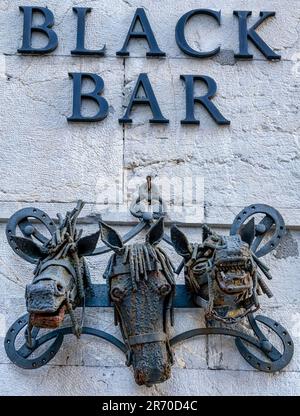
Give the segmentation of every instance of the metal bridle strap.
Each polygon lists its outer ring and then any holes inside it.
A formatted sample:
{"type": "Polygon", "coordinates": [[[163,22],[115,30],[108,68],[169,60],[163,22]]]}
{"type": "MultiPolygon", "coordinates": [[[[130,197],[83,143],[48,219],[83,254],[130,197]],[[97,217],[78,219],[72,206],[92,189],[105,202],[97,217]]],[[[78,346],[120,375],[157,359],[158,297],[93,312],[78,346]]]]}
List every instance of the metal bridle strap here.
{"type": "Polygon", "coordinates": [[[197,306],[199,306],[205,309],[207,309],[209,305],[209,302],[203,298],[198,295],[194,297],[194,300],[197,306]]]}
{"type": "Polygon", "coordinates": [[[42,263],[38,271],[39,273],[33,281],[35,283],[39,281],[44,280],[43,278],[38,278],[41,272],[42,272],[46,269],[51,266],[59,266],[65,268],[75,279],[76,282],[76,273],[75,269],[71,264],[69,261],[63,260],[49,260],[43,263],[42,263]]]}
{"type": "Polygon", "coordinates": [[[155,342],[166,342],[167,340],[167,336],[165,333],[155,332],[154,333],[135,335],[137,336],[129,336],[129,340],[128,341],[130,346],[136,345],[139,344],[143,344],[155,342]]]}
{"type": "Polygon", "coordinates": [[[33,283],[41,281],[46,279],[44,278],[38,278],[41,272],[45,270],[51,266],[56,266],[65,268],[69,272],[73,278],[75,282],[75,284],[72,290],[68,292],[66,301],[69,314],[71,318],[74,334],[79,338],[81,334],[81,329],[83,325],[85,313],[85,296],[83,296],[83,302],[80,323],[78,324],[74,315],[74,310],[69,298],[72,291],[72,293],[77,289],[77,274],[75,269],[70,262],[62,259],[58,260],[53,259],[44,262],[40,266],[36,278],[34,278],[33,283]]]}
{"type": "MultiPolygon", "coordinates": [[[[122,265],[118,265],[114,266],[112,272],[110,276],[111,278],[115,276],[126,274],[129,274],[131,269],[129,264],[120,264],[122,265]]],[[[155,263],[151,261],[151,267],[147,267],[146,270],[148,272],[157,271],[157,268],[155,263]]],[[[158,270],[159,271],[163,271],[163,270],[160,266],[158,270]]]]}

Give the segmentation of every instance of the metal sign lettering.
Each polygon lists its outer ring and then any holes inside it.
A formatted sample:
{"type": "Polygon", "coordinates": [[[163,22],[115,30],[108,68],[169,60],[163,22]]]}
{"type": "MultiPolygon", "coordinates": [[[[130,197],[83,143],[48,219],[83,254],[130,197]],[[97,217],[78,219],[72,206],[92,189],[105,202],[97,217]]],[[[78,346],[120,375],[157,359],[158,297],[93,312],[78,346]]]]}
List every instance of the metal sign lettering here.
{"type": "MultiPolygon", "coordinates": [[[[109,103],[102,95],[106,84],[98,73],[74,72],[68,74],[73,82],[73,95],[72,114],[66,119],[70,122],[100,122],[109,116],[109,103]],[[89,116],[82,114],[82,100],[92,101],[97,107],[97,113],[89,116]],[[87,79],[93,83],[92,90],[87,92],[82,90],[82,83],[87,79]]],[[[19,8],[23,15],[23,31],[22,44],[17,53],[28,55],[42,55],[52,53],[58,47],[59,39],[55,25],[55,17],[53,13],[48,7],[28,6],[20,6],[19,8]],[[33,46],[36,33],[42,33],[47,41],[44,47],[33,46]],[[40,17],[42,23],[35,23],[36,14],[40,17]]],[[[199,104],[204,107],[215,122],[219,125],[229,125],[230,122],[220,111],[213,102],[217,89],[217,84],[214,79],[207,75],[180,74],[180,79],[184,81],[186,90],[186,117],[181,121],[181,125],[200,125],[200,120],[195,117],[195,104],[199,104]],[[207,90],[204,95],[196,97],[194,93],[196,82],[203,82],[207,90]]],[[[248,24],[248,18],[252,15],[252,11],[233,10],[233,14],[238,20],[239,51],[232,55],[233,60],[245,59],[252,60],[253,56],[249,51],[249,41],[268,60],[280,60],[281,56],[275,53],[256,31],[261,24],[271,17],[276,16],[274,11],[261,11],[258,20],[249,29],[248,24]]],[[[147,44],[148,50],[145,55],[152,58],[163,59],[167,55],[160,48],[144,8],[137,8],[133,17],[132,22],[128,21],[129,29],[122,48],[115,55],[124,59],[130,56],[129,47],[132,40],[141,38],[147,44]]],[[[170,122],[162,113],[147,73],[140,73],[128,103],[125,114],[119,118],[119,123],[124,125],[132,122],[131,114],[133,106],[148,106],[152,113],[153,117],[149,119],[149,123],[156,123],[165,124],[170,122]],[[137,92],[143,88],[144,96],[140,97],[137,92]]],[[[180,17],[176,25],[175,34],[176,44],[182,53],[194,59],[205,59],[221,53],[221,47],[218,46],[212,50],[200,51],[192,48],[186,38],[186,27],[189,21],[196,16],[204,16],[214,20],[217,25],[221,26],[221,12],[204,8],[191,10],[180,17]]],[[[87,17],[93,10],[89,7],[73,7],[73,11],[77,18],[76,48],[69,52],[74,56],[90,56],[105,57],[106,51],[106,45],[96,49],[89,49],[85,46],[86,22],[87,17]]]]}

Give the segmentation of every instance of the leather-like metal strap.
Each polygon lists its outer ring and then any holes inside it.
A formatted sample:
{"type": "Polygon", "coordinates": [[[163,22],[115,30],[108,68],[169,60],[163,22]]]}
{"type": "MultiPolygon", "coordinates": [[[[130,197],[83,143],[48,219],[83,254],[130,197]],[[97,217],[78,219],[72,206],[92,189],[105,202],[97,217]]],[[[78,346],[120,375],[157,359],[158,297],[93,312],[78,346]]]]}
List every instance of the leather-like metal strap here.
{"type": "MultiPolygon", "coordinates": [[[[129,274],[130,272],[130,265],[128,264],[121,264],[114,266],[111,274],[110,277],[112,277],[125,274],[129,274]]],[[[151,261],[151,267],[146,269],[147,272],[156,271],[157,271],[157,268],[155,263],[151,261]]],[[[162,271],[164,270],[160,267],[159,267],[158,271],[162,271]]]]}
{"type": "Polygon", "coordinates": [[[209,302],[203,298],[199,296],[195,296],[194,299],[194,300],[196,304],[197,305],[205,309],[207,309],[209,304],[209,302]]]}
{"type": "Polygon", "coordinates": [[[35,283],[44,280],[44,278],[39,278],[41,272],[42,272],[51,266],[57,266],[64,267],[75,279],[76,282],[76,272],[74,268],[69,261],[63,260],[50,260],[43,263],[42,263],[39,269],[39,274],[33,279],[33,283],[35,283]]]}
{"type": "Polygon", "coordinates": [[[129,336],[129,345],[132,346],[138,344],[143,344],[155,342],[166,342],[167,340],[167,336],[165,333],[155,332],[153,333],[145,334],[141,334],[134,336],[129,336]]]}

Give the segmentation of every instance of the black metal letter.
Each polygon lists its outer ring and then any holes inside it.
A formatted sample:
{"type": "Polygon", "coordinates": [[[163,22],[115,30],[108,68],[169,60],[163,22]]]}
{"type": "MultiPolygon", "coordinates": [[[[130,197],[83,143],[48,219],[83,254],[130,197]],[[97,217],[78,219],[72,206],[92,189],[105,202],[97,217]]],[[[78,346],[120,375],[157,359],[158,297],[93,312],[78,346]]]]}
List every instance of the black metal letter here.
{"type": "Polygon", "coordinates": [[[252,41],[253,43],[267,59],[271,60],[274,59],[281,59],[281,56],[275,53],[262,39],[255,31],[261,23],[269,17],[275,16],[275,12],[263,11],[260,12],[260,18],[251,28],[247,29],[247,18],[252,15],[252,11],[234,11],[233,14],[238,17],[239,21],[239,53],[234,55],[236,58],[245,59],[253,59],[253,55],[249,53],[248,48],[248,39],[252,41]]]}
{"type": "Polygon", "coordinates": [[[139,77],[133,92],[126,112],[123,118],[119,119],[119,123],[132,123],[132,119],[129,117],[131,112],[134,105],[149,105],[153,114],[153,119],[148,120],[151,123],[169,123],[169,120],[163,117],[148,77],[146,73],[141,73],[139,77]],[[138,98],[137,96],[141,87],[144,91],[145,97],[138,98]]]}
{"type": "Polygon", "coordinates": [[[102,49],[98,50],[92,50],[86,49],[84,45],[85,43],[85,20],[86,14],[91,12],[93,8],[79,7],[73,7],[73,11],[77,14],[77,40],[76,49],[72,50],[71,53],[73,55],[91,55],[104,56],[105,52],[105,45],[102,49]]]}
{"type": "Polygon", "coordinates": [[[220,52],[220,46],[211,51],[205,52],[200,52],[195,50],[190,47],[186,40],[185,35],[185,27],[188,22],[193,16],[197,15],[201,15],[201,14],[210,16],[214,18],[220,26],[221,11],[215,11],[208,9],[195,9],[185,14],[181,17],[177,23],[175,32],[177,45],[184,53],[190,56],[199,58],[210,57],[220,52]]]}
{"type": "Polygon", "coordinates": [[[222,125],[226,125],[230,124],[230,121],[223,117],[223,116],[217,108],[211,101],[217,90],[217,85],[215,81],[210,77],[206,76],[181,75],[180,78],[184,80],[186,85],[186,118],[180,122],[183,124],[200,124],[200,121],[195,118],[194,109],[194,104],[199,103],[203,105],[217,124],[222,125]],[[194,85],[195,81],[202,81],[208,86],[208,91],[206,95],[198,97],[194,97],[194,85]]]}
{"type": "Polygon", "coordinates": [[[100,96],[104,88],[104,83],[103,79],[99,76],[95,74],[91,73],[68,73],[73,80],[73,114],[66,120],[73,122],[93,122],[100,121],[106,118],[108,114],[108,102],[104,98],[100,96]],[[83,116],[81,113],[81,109],[82,99],[89,99],[94,101],[98,104],[99,108],[98,112],[95,116],[89,117],[83,116]],[[85,79],[89,79],[93,81],[95,85],[95,87],[93,91],[89,93],[82,93],[82,81],[85,79]]]}
{"type": "Polygon", "coordinates": [[[150,52],[146,52],[146,56],[151,57],[165,56],[165,53],[160,50],[157,43],[153,32],[145,12],[143,8],[138,8],[135,14],[122,49],[116,53],[116,55],[125,57],[131,55],[127,50],[129,42],[131,38],[141,38],[146,39],[150,49],[150,52]],[[142,31],[133,31],[136,25],[138,21],[142,27],[142,31]]]}
{"type": "Polygon", "coordinates": [[[36,54],[44,54],[49,53],[53,51],[57,48],[58,44],[58,39],[56,33],[51,29],[54,24],[54,15],[49,9],[44,7],[20,6],[19,9],[24,12],[23,34],[23,38],[22,47],[18,51],[19,53],[36,54]],[[48,44],[43,48],[32,48],[32,36],[33,32],[40,32],[47,36],[48,40],[48,44]],[[34,13],[39,13],[43,15],[44,19],[44,23],[40,25],[33,25],[33,17],[34,13]]]}

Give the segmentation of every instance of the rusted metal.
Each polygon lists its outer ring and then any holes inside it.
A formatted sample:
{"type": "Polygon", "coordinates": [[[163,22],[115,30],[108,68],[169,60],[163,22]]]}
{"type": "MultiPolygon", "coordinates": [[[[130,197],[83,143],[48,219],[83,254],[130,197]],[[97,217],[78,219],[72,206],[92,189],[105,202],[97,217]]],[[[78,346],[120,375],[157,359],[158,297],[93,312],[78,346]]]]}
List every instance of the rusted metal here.
{"type": "MultiPolygon", "coordinates": [[[[66,214],[64,218],[58,213],[58,223],[56,224],[43,212],[34,208],[22,209],[12,216],[7,225],[7,235],[9,243],[15,252],[24,259],[36,265],[32,283],[26,286],[26,303],[29,314],[29,322],[32,327],[49,328],[58,328],[64,320],[65,312],[70,314],[73,325],[73,331],[76,336],[80,337],[82,322],[76,322],[73,312],[78,305],[84,303],[86,291],[92,289],[88,267],[83,257],[90,254],[95,248],[100,234],[99,230],[91,236],[81,237],[82,232],[77,229],[77,219],[84,205],[82,201],[79,201],[73,211],[66,214]],[[30,221],[31,217],[41,221],[50,233],[51,237],[47,239],[30,221]],[[24,237],[16,235],[18,225],[24,237]]],[[[28,338],[30,344],[30,332],[28,338]]]]}
{"type": "Polygon", "coordinates": [[[252,205],[242,210],[235,219],[229,236],[219,235],[204,224],[202,242],[190,243],[184,233],[174,225],[171,230],[171,238],[164,232],[163,219],[166,213],[163,201],[151,179],[147,178],[147,185],[140,187],[138,198],[132,204],[130,212],[141,221],[122,237],[112,228],[100,221],[98,230],[90,236],[82,237],[82,231],[77,229],[77,220],[84,204],[80,200],[75,209],[54,221],[46,214],[36,208],[28,208],[19,211],[12,216],[7,225],[7,238],[13,250],[25,260],[36,265],[33,282],[25,288],[28,314],[20,318],[9,328],[5,340],[5,349],[11,361],[22,368],[35,369],[48,363],[60,349],[65,335],[73,333],[77,336],[84,334],[95,336],[111,343],[125,353],[127,365],[132,365],[136,382],[148,386],[165,381],[170,377],[173,358],[172,347],[187,339],[201,335],[220,334],[234,337],[238,351],[251,366],[261,371],[270,372],[279,371],[289,363],[293,355],[293,342],[286,329],[277,322],[262,316],[254,317],[253,312],[259,307],[258,296],[265,293],[269,298],[273,295],[264,278],[271,279],[271,273],[260,257],[268,253],[278,245],[285,231],[284,223],[280,214],[271,207],[260,204],[252,205]],[[115,323],[120,326],[124,343],[106,332],[83,326],[84,307],[107,307],[114,306],[115,323]],[[207,328],[198,328],[170,337],[174,308],[204,307],[207,319],[207,328]],[[85,257],[104,254],[109,251],[114,251],[104,273],[108,285],[93,285],[85,257]],[[167,242],[184,258],[177,270],[178,275],[184,267],[186,285],[176,285],[174,275],[175,269],[166,253],[159,245],[161,240],[167,242]],[[257,324],[262,323],[282,340],[283,352],[278,351],[257,324]],[[254,336],[237,329],[230,325],[247,317],[254,336]],[[149,230],[143,243],[124,244],[145,229],[149,230]],[[71,327],[60,327],[66,314],[70,317],[71,327]],[[249,344],[266,357],[265,362],[248,348],[249,344]],[[42,232],[31,219],[37,220],[46,229],[50,236],[42,232]],[[81,320],[75,319],[74,308],[82,308],[81,320]],[[265,214],[264,218],[256,225],[254,218],[255,214],[265,214]],[[24,329],[25,342],[21,345],[17,338],[24,329]],[[35,353],[45,343],[49,346],[39,355],[35,353]],[[160,206],[157,211],[151,212],[153,201],[160,206]],[[96,247],[100,234],[105,246],[96,247]],[[52,329],[39,337],[40,328],[52,329]],[[143,211],[141,201],[151,204],[143,211]],[[214,321],[222,321],[224,325],[220,328],[214,321]],[[267,243],[265,237],[273,233],[267,243]]]}
{"type": "Polygon", "coordinates": [[[172,352],[170,347],[169,328],[171,321],[168,317],[172,315],[172,303],[175,292],[174,268],[165,252],[157,245],[164,235],[163,220],[162,218],[151,227],[146,237],[146,242],[141,244],[138,243],[125,247],[120,236],[110,227],[102,222],[101,226],[103,242],[115,251],[104,275],[107,279],[109,295],[115,309],[116,323],[120,325],[123,338],[127,348],[127,365],[133,365],[134,375],[137,384],[149,386],[165,381],[170,377],[173,360],[172,352]]]}

